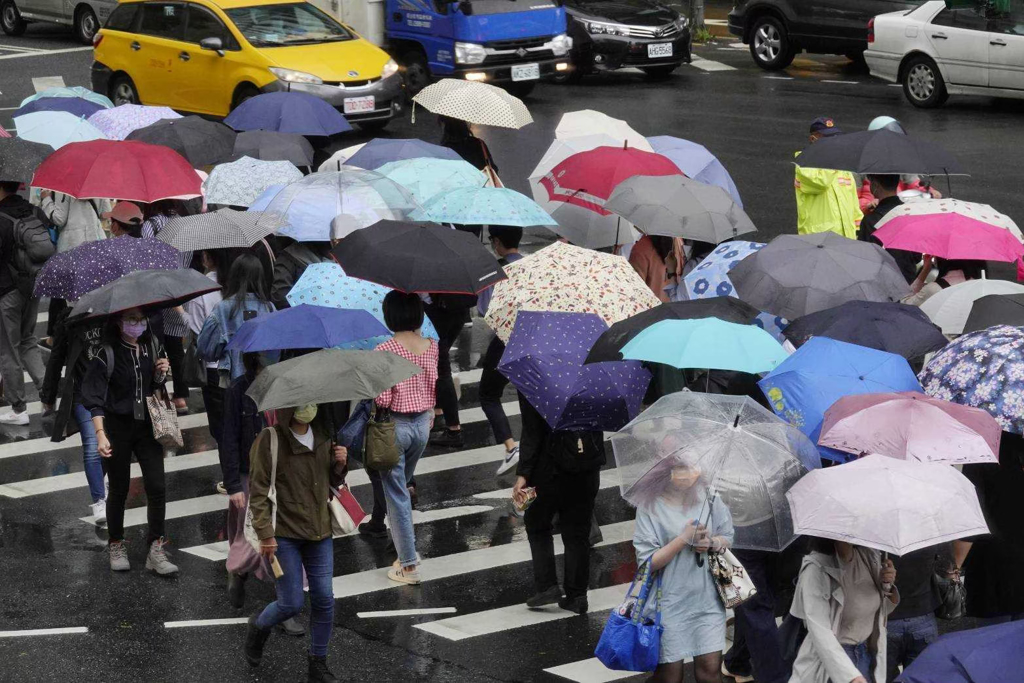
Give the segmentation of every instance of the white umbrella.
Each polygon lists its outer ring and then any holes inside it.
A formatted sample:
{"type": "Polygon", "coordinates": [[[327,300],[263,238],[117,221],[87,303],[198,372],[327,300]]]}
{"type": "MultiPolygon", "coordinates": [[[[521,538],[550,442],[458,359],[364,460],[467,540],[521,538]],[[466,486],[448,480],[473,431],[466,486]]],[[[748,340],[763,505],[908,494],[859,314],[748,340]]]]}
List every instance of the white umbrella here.
{"type": "Polygon", "coordinates": [[[889,222],[896,219],[909,216],[957,215],[1008,230],[1019,240],[1024,242],[1024,235],[1012,219],[989,206],[984,204],[967,202],[950,198],[936,199],[907,202],[889,211],[881,221],[876,225],[876,229],[880,229],[889,222]]]}
{"type": "Polygon", "coordinates": [[[956,469],[946,464],[911,462],[874,454],[842,465],[812,471],[795,484],[786,495],[792,512],[795,533],[842,541],[900,555],[922,548],[962,538],[989,533],[974,485],[956,469]]]}
{"type": "Polygon", "coordinates": [[[625,121],[613,118],[601,112],[589,109],[565,113],[556,128],[555,139],[563,139],[600,134],[606,135],[614,139],[617,145],[627,144],[631,147],[649,151],[653,151],[647,139],[628,125],[625,121]]]}
{"type": "Polygon", "coordinates": [[[982,278],[961,283],[943,290],[930,297],[919,307],[934,323],[940,327],[945,335],[963,333],[969,315],[975,301],[984,296],[994,294],[1024,294],[1024,286],[1007,281],[982,278]]]}
{"type": "Polygon", "coordinates": [[[523,102],[503,89],[483,83],[446,78],[427,86],[413,98],[414,104],[419,104],[432,113],[476,124],[518,129],[532,122],[532,117],[523,102]]]}
{"type": "Polygon", "coordinates": [[[332,156],[320,165],[316,172],[321,172],[340,171],[345,162],[363,148],[366,143],[359,143],[335,152],[332,156]]]}
{"type": "Polygon", "coordinates": [[[302,174],[292,163],[285,161],[265,161],[244,157],[236,161],[215,166],[204,185],[207,203],[249,207],[269,186],[277,184],[286,185],[302,178],[302,174]]]}

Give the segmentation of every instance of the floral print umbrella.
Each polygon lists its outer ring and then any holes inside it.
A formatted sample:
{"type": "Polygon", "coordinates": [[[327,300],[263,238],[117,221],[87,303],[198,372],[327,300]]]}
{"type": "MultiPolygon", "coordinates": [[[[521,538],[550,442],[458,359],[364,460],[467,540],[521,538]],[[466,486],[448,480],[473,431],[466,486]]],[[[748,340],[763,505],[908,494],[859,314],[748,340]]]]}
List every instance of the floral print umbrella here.
{"type": "Polygon", "coordinates": [[[155,238],[134,238],[127,235],[115,238],[90,242],[50,258],[37,276],[34,295],[77,300],[85,294],[134,271],[157,269],[173,270],[180,268],[181,254],[177,249],[155,238]]]}
{"type": "Polygon", "coordinates": [[[182,117],[170,108],[129,104],[125,104],[113,108],[99,111],[89,117],[88,121],[110,139],[123,140],[133,131],[146,127],[164,119],[177,119],[182,117]]]}
{"type": "Polygon", "coordinates": [[[302,172],[288,161],[264,161],[247,157],[243,157],[236,161],[216,166],[205,183],[206,199],[207,203],[249,207],[272,185],[287,185],[302,178],[302,172]]]}
{"type": "Polygon", "coordinates": [[[553,218],[532,200],[524,195],[506,188],[473,187],[454,189],[431,198],[420,211],[413,212],[410,217],[414,220],[422,220],[444,223],[467,225],[493,225],[523,227],[557,225],[553,218]]]}

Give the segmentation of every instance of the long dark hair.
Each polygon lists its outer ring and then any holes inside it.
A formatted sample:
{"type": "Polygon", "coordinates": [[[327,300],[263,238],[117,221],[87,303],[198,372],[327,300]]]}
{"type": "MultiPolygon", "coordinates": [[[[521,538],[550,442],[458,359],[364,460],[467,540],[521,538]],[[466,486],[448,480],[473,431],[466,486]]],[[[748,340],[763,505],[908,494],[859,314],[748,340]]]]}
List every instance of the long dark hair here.
{"type": "MultiPolygon", "coordinates": [[[[112,346],[118,344],[122,340],[121,329],[121,320],[123,314],[119,313],[108,317],[103,327],[102,335],[104,343],[112,346]]],[[[159,316],[154,317],[149,311],[142,311],[147,320],[147,330],[140,336],[136,342],[138,346],[143,347],[149,344],[153,333],[152,330],[154,324],[159,324],[163,319],[159,316]]]]}
{"type": "Polygon", "coordinates": [[[182,200],[170,199],[165,199],[153,202],[149,204],[141,205],[143,211],[144,219],[148,220],[157,215],[178,216],[182,216],[189,215],[185,204],[182,200]]]}
{"type": "Polygon", "coordinates": [[[662,261],[666,261],[671,253],[672,255],[674,244],[674,238],[669,236],[655,235],[648,236],[655,251],[661,259],[662,261]]]}
{"type": "Polygon", "coordinates": [[[455,142],[475,137],[468,123],[464,121],[444,116],[439,116],[439,122],[442,128],[442,146],[455,142]]]}
{"type": "Polygon", "coordinates": [[[233,304],[231,312],[232,317],[236,316],[243,308],[247,296],[251,294],[261,301],[270,302],[266,290],[263,266],[259,258],[251,253],[242,253],[231,266],[223,294],[223,299],[233,299],[233,304]]]}

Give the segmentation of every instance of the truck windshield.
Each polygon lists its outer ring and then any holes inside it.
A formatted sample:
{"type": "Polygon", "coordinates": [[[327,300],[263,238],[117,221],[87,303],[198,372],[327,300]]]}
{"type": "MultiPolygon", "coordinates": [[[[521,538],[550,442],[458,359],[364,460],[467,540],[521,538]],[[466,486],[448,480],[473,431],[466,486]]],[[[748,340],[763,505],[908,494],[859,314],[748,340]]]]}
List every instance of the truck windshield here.
{"type": "Polygon", "coordinates": [[[467,4],[471,5],[471,11],[465,14],[484,15],[519,12],[535,10],[550,9],[558,6],[557,0],[469,0],[467,4]]]}
{"type": "Polygon", "coordinates": [[[296,3],[252,6],[225,10],[228,16],[250,44],[256,47],[269,47],[316,44],[351,40],[354,36],[337,22],[316,7],[304,2],[296,3]]]}

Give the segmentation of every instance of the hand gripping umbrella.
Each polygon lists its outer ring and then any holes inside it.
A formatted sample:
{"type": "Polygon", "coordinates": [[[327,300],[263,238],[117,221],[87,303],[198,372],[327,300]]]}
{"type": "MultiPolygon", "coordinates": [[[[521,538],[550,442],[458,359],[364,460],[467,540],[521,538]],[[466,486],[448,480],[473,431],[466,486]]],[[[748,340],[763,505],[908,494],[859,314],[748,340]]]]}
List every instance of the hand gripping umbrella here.
{"type": "Polygon", "coordinates": [[[134,308],[153,309],[171,308],[209,292],[219,290],[220,286],[204,275],[190,269],[172,270],[143,270],[130,273],[82,296],[71,310],[69,319],[77,321],[111,315],[134,308]]]}

